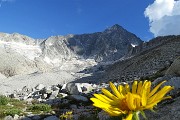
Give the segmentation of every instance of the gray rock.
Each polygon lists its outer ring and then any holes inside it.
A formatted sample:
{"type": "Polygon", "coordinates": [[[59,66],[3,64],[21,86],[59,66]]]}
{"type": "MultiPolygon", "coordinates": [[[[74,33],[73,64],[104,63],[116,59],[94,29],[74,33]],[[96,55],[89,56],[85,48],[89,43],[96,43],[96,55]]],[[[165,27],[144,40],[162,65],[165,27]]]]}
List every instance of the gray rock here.
{"type": "Polygon", "coordinates": [[[79,95],[72,95],[68,96],[70,99],[75,99],[73,100],[79,101],[88,102],[88,99],[86,97],[79,95]]]}
{"type": "Polygon", "coordinates": [[[21,118],[21,120],[32,120],[32,119],[28,117],[23,117],[25,118],[21,118]]]}
{"type": "Polygon", "coordinates": [[[173,75],[180,76],[180,57],[178,57],[178,58],[174,60],[174,61],[168,69],[165,74],[168,75],[173,75]]]}
{"type": "Polygon", "coordinates": [[[53,85],[51,88],[53,91],[59,91],[61,89],[58,87],[53,85]]]}
{"type": "Polygon", "coordinates": [[[174,86],[175,89],[180,89],[180,77],[173,77],[165,83],[163,84],[166,85],[174,86]]]}
{"type": "Polygon", "coordinates": [[[81,86],[79,84],[73,83],[67,83],[66,88],[66,89],[69,93],[70,94],[77,95],[81,92],[82,92],[81,86]]]}
{"type": "Polygon", "coordinates": [[[41,97],[44,99],[46,99],[48,96],[48,94],[43,94],[41,97]]]}
{"type": "Polygon", "coordinates": [[[61,98],[67,97],[69,95],[64,93],[60,93],[57,95],[61,98]]]}
{"type": "Polygon", "coordinates": [[[89,93],[94,89],[92,84],[86,83],[81,83],[81,88],[83,93],[89,93]]]}
{"type": "Polygon", "coordinates": [[[18,120],[19,119],[19,115],[15,114],[14,116],[14,120],[18,120]]]}
{"type": "Polygon", "coordinates": [[[40,90],[42,90],[45,86],[42,84],[38,84],[35,88],[35,89],[40,90]]]}
{"type": "Polygon", "coordinates": [[[59,120],[59,118],[55,116],[50,116],[46,118],[43,119],[46,120],[59,120]]]}
{"type": "Polygon", "coordinates": [[[3,119],[6,120],[14,120],[12,116],[8,115],[10,116],[7,116],[3,119]]]}
{"type": "Polygon", "coordinates": [[[48,87],[43,87],[45,88],[41,91],[42,93],[43,94],[51,94],[53,91],[49,85],[48,87]]]}
{"type": "Polygon", "coordinates": [[[38,115],[36,115],[31,118],[34,120],[40,120],[42,118],[38,115]]]}
{"type": "Polygon", "coordinates": [[[63,99],[62,102],[62,104],[66,104],[70,102],[69,101],[68,99],[63,99]]]}
{"type": "Polygon", "coordinates": [[[71,107],[69,108],[73,109],[77,109],[77,105],[73,104],[69,106],[71,107]]]}
{"type": "Polygon", "coordinates": [[[49,98],[50,99],[55,99],[57,96],[59,92],[59,90],[55,91],[53,91],[49,98]]]}
{"type": "Polygon", "coordinates": [[[165,104],[167,103],[160,105],[159,106],[157,112],[153,113],[155,112],[147,111],[146,115],[148,119],[149,120],[179,120],[180,118],[180,97],[179,97],[175,99],[174,102],[169,103],[165,104]]]}

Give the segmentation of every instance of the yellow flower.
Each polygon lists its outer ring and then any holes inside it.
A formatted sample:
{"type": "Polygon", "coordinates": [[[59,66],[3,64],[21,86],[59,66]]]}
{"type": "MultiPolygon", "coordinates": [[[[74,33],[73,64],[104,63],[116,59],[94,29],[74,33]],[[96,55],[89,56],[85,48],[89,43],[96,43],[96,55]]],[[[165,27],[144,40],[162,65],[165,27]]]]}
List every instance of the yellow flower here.
{"type": "Polygon", "coordinates": [[[139,81],[134,81],[132,85],[132,89],[128,84],[124,85],[126,86],[120,85],[116,88],[116,87],[111,81],[110,83],[110,87],[112,91],[112,93],[107,90],[108,89],[102,88],[102,93],[104,94],[94,94],[95,97],[90,99],[92,100],[94,104],[93,105],[104,110],[105,111],[111,116],[117,116],[124,115],[127,117],[124,119],[128,120],[132,120],[133,117],[138,117],[132,115],[138,115],[136,114],[140,112],[139,111],[143,112],[143,110],[147,109],[151,109],[151,111],[156,104],[165,99],[171,98],[171,96],[165,96],[169,91],[173,89],[173,87],[169,86],[164,86],[162,89],[158,90],[163,83],[167,81],[164,81],[160,83],[153,89],[151,87],[151,81],[147,81],[147,80],[143,82],[142,81],[138,82],[139,81]]]}

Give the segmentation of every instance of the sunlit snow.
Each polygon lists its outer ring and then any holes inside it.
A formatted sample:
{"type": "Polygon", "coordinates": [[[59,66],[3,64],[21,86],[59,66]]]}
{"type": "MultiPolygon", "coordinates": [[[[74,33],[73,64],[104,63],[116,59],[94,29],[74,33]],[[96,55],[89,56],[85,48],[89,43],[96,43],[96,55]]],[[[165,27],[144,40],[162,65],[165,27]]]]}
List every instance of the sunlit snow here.
{"type": "Polygon", "coordinates": [[[132,47],[136,47],[138,45],[134,44],[131,44],[132,47]]]}
{"type": "Polygon", "coordinates": [[[34,60],[34,58],[39,56],[41,53],[42,52],[39,46],[35,45],[27,45],[19,42],[19,43],[14,42],[10,42],[0,41],[0,46],[1,48],[5,48],[7,52],[9,50],[17,52],[22,55],[32,60],[34,60]]]}

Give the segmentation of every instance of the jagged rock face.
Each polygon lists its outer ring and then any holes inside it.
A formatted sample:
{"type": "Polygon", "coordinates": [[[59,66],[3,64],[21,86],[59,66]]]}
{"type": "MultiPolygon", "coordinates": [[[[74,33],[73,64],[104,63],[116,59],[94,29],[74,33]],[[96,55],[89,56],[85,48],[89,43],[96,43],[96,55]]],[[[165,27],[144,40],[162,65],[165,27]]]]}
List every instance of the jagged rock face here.
{"type": "Polygon", "coordinates": [[[146,46],[150,48],[149,49],[143,50],[137,53],[133,56],[131,56],[131,58],[121,61],[115,63],[114,65],[110,66],[105,74],[106,74],[105,78],[109,80],[111,79],[126,80],[131,80],[138,79],[143,76],[150,76],[158,72],[158,71],[162,71],[163,69],[167,69],[175,59],[179,56],[180,56],[180,36],[168,36],[166,37],[161,37],[160,44],[149,44],[152,46],[146,46]],[[163,41],[164,39],[164,43],[163,41]]]}
{"type": "Polygon", "coordinates": [[[51,37],[43,41],[40,45],[42,50],[42,54],[41,56],[45,62],[46,61],[48,64],[52,64],[56,66],[60,65],[64,62],[68,60],[70,60],[75,57],[76,57],[75,53],[70,49],[68,48],[68,44],[67,39],[69,39],[64,37],[64,36],[53,36],[55,37],[51,37]]]}
{"type": "Polygon", "coordinates": [[[43,57],[46,58],[51,58],[45,60],[49,61],[54,62],[57,60],[62,61],[69,60],[73,58],[90,58],[94,59],[99,62],[102,61],[114,61],[119,59],[125,55],[128,51],[129,47],[133,44],[134,45],[138,45],[143,42],[137,37],[134,34],[130,33],[118,25],[115,25],[110,28],[107,29],[103,32],[99,32],[91,34],[74,35],[62,36],[51,37],[46,40],[42,43],[41,42],[41,46],[43,50],[43,57]]]}
{"type": "Polygon", "coordinates": [[[87,57],[93,58],[97,61],[114,61],[119,59],[125,55],[128,51],[128,50],[131,45],[131,44],[138,45],[143,42],[138,38],[134,34],[130,33],[118,25],[115,25],[110,28],[106,29],[104,32],[100,32],[92,34],[75,35],[74,37],[69,40],[71,41],[73,40],[78,42],[75,43],[82,45],[80,46],[81,50],[81,54],[83,53],[83,56],[87,58],[89,58],[87,57]],[[83,51],[82,50],[83,48],[83,51]]]}

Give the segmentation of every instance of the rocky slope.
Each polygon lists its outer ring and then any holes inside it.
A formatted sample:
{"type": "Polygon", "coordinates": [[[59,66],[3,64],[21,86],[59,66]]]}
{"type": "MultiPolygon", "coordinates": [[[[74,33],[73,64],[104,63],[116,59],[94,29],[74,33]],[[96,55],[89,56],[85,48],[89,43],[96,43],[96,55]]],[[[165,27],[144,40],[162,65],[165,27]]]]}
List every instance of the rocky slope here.
{"type": "Polygon", "coordinates": [[[111,66],[107,69],[106,74],[107,75],[105,78],[110,80],[114,79],[122,80],[126,80],[139,79],[144,76],[152,76],[152,75],[157,73],[162,72],[168,68],[175,59],[179,56],[180,56],[180,36],[167,36],[165,37],[160,37],[153,39],[153,40],[136,47],[131,50],[130,51],[132,55],[132,56],[127,59],[120,61],[116,62],[115,64],[111,66]],[[137,52],[136,53],[136,54],[132,52],[133,51],[137,52]]]}

